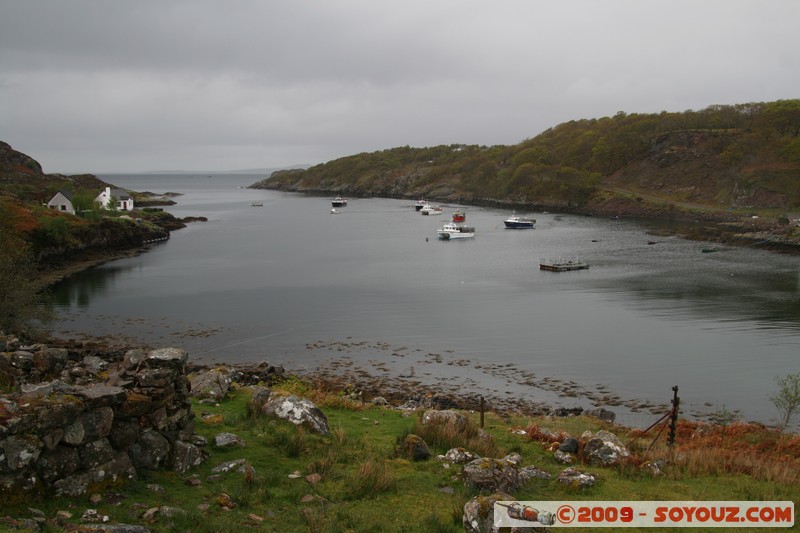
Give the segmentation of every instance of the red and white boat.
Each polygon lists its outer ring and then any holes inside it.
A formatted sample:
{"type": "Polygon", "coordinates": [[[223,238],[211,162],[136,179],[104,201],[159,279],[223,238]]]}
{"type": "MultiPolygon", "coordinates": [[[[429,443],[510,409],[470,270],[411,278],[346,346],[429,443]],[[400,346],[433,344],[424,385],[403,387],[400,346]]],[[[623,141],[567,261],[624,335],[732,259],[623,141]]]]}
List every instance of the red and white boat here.
{"type": "Polygon", "coordinates": [[[452,217],[452,222],[455,223],[460,223],[465,222],[466,217],[466,213],[462,210],[458,208],[453,212],[452,217]]]}

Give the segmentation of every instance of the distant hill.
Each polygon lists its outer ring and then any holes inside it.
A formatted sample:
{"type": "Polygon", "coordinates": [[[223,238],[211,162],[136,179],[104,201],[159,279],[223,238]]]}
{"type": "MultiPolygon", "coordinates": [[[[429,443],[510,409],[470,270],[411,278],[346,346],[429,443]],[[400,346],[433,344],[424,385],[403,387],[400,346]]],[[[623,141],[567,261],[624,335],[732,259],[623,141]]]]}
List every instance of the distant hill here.
{"type": "Polygon", "coordinates": [[[60,190],[68,190],[72,191],[85,190],[100,192],[107,184],[92,174],[84,174],[69,176],[61,174],[45,174],[40,164],[29,156],[15,150],[7,143],[0,141],[0,195],[10,196],[19,200],[41,204],[50,200],[54,194],[60,190]]]}
{"type": "Polygon", "coordinates": [[[623,211],[641,215],[662,216],[693,209],[729,210],[756,209],[792,210],[800,208],[800,99],[710,107],[702,110],[676,113],[642,114],[619,113],[612,117],[571,121],[551,128],[530,140],[511,146],[450,145],[422,148],[400,147],[349,156],[299,170],[279,171],[250,187],[359,196],[418,197],[469,204],[501,205],[599,212],[623,211]]]}
{"type": "MultiPolygon", "coordinates": [[[[219,175],[224,174],[245,175],[254,174],[269,175],[280,170],[293,169],[305,169],[312,165],[304,164],[298,164],[285,167],[261,168],[230,170],[216,171],[198,170],[193,171],[185,170],[156,170],[140,172],[136,174],[142,174],[191,175],[219,175]]],[[[113,175],[114,173],[106,173],[113,175]]]]}

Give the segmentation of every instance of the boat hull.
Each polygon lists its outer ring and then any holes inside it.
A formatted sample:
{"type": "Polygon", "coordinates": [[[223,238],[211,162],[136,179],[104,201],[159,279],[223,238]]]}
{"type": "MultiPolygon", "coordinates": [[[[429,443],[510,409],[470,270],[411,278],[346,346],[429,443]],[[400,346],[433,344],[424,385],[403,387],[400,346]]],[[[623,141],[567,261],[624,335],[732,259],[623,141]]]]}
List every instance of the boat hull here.
{"type": "Polygon", "coordinates": [[[534,227],[534,224],[531,222],[515,222],[506,220],[504,222],[506,229],[530,229],[534,227]]]}
{"type": "Polygon", "coordinates": [[[444,240],[449,240],[469,238],[473,238],[475,235],[474,233],[462,232],[443,232],[438,232],[439,239],[444,240]]]}

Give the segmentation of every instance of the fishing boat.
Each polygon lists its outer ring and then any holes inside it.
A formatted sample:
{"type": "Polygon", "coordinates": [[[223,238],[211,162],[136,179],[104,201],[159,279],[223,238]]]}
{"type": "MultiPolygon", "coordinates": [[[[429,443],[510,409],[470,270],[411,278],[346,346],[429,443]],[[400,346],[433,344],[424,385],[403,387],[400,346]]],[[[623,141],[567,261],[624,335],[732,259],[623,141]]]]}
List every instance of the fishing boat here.
{"type": "Polygon", "coordinates": [[[422,198],[421,198],[415,202],[415,209],[416,211],[420,211],[426,204],[427,202],[422,198]]]}
{"type": "Polygon", "coordinates": [[[433,206],[426,202],[426,203],[420,210],[421,215],[437,215],[442,213],[443,211],[442,207],[438,206],[433,206]]]}
{"type": "Polygon", "coordinates": [[[518,215],[514,212],[511,217],[510,217],[504,221],[505,227],[508,229],[524,229],[533,228],[535,223],[535,219],[524,217],[518,215]]]}
{"type": "Polygon", "coordinates": [[[336,208],[332,208],[330,211],[331,214],[340,214],[342,213],[341,209],[336,208]]]}
{"type": "Polygon", "coordinates": [[[467,238],[471,238],[475,236],[475,228],[473,227],[461,226],[451,222],[443,225],[437,232],[439,239],[444,240],[449,240],[467,238]]]}
{"type": "Polygon", "coordinates": [[[466,217],[466,213],[462,210],[458,208],[453,212],[452,217],[452,222],[455,223],[461,223],[465,222],[466,217]]]}
{"type": "Polygon", "coordinates": [[[254,201],[250,203],[251,207],[263,207],[263,202],[261,201],[254,201]]]}
{"type": "Polygon", "coordinates": [[[337,196],[332,201],[332,206],[335,208],[342,207],[347,205],[347,199],[337,196]]]}

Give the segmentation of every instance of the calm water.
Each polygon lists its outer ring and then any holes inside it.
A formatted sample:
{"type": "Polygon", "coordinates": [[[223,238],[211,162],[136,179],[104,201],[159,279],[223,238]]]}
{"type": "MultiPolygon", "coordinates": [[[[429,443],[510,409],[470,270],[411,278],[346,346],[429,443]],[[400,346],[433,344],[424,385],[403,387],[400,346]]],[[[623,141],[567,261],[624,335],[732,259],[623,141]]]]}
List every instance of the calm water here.
{"type": "Polygon", "coordinates": [[[447,242],[437,240],[435,231],[456,207],[446,207],[442,216],[421,216],[409,200],[351,199],[342,214],[330,215],[330,198],[244,189],[262,176],[188,176],[110,175],[101,177],[118,186],[142,191],[183,193],[169,210],[176,216],[206,216],[210,220],[173,232],[171,240],[137,257],[111,262],[71,278],[57,287],[61,318],[53,331],[64,338],[83,335],[136,338],[153,345],[184,347],[196,362],[268,361],[291,369],[330,368],[437,384],[450,390],[477,391],[496,397],[519,397],[566,406],[600,404],[610,398],[623,405],[612,408],[632,422],[645,424],[652,416],[639,403],[666,404],[677,384],[687,414],[738,409],[744,418],[769,421],[778,415],[768,398],[775,391],[774,376],[800,370],[800,258],[745,248],[725,248],[714,254],[700,253],[704,243],[652,236],[637,222],[532,212],[538,223],[535,230],[505,230],[501,221],[510,213],[492,209],[466,207],[468,224],[477,227],[476,239],[447,242]],[[560,273],[538,271],[540,258],[577,257],[591,263],[588,270],[560,273]],[[331,366],[344,359],[346,367],[331,366]]]}

